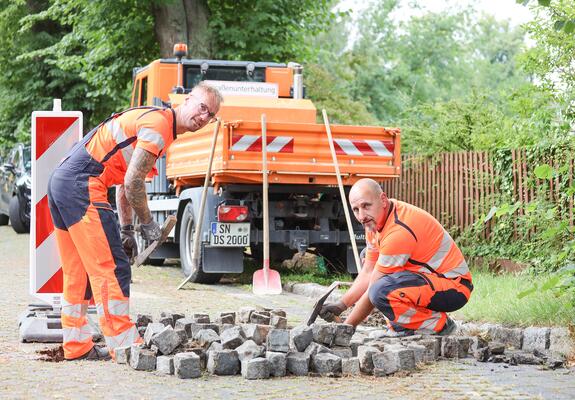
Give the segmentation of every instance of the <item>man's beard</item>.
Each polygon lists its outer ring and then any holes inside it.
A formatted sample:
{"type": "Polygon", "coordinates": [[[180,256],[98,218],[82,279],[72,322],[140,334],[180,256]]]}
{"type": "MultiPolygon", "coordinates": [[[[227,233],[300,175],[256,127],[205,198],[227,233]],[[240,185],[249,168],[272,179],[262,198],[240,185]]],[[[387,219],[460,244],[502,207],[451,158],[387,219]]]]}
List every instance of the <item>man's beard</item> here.
{"type": "Polygon", "coordinates": [[[361,223],[363,227],[367,230],[372,232],[376,232],[377,230],[377,225],[373,219],[371,219],[369,220],[361,223]]]}

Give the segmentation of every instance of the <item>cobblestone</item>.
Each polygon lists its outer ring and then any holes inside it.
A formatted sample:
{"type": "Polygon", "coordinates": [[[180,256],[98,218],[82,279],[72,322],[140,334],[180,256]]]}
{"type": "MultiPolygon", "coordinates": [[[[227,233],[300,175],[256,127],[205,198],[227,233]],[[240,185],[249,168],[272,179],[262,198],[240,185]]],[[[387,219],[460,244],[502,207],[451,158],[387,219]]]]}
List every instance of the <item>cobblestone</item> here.
{"type": "MultiPolygon", "coordinates": [[[[0,398],[20,399],[41,398],[77,398],[80,392],[82,398],[101,398],[103,393],[110,393],[109,382],[123,382],[114,386],[112,397],[126,399],[197,398],[209,393],[212,399],[284,399],[288,392],[290,399],[364,399],[368,396],[377,398],[400,397],[406,399],[472,399],[491,398],[524,399],[529,398],[570,399],[575,397],[575,372],[563,369],[552,371],[529,365],[510,366],[502,364],[479,363],[470,358],[458,361],[441,361],[418,369],[409,375],[380,378],[365,376],[352,376],[340,379],[317,377],[295,377],[291,376],[260,381],[248,381],[239,376],[215,376],[205,375],[195,380],[186,380],[134,370],[127,366],[110,362],[83,361],[54,363],[39,361],[36,350],[49,346],[44,344],[23,344],[18,341],[17,317],[28,305],[36,301],[28,296],[28,235],[16,235],[9,226],[0,226],[0,233],[0,294],[0,398]]],[[[289,293],[276,296],[253,296],[249,288],[225,284],[210,286],[190,284],[180,291],[174,289],[183,278],[176,264],[161,268],[146,266],[135,269],[131,291],[131,312],[135,319],[136,314],[152,314],[157,321],[162,310],[171,310],[190,316],[197,312],[206,312],[214,315],[221,310],[237,310],[239,306],[281,308],[287,312],[289,326],[295,326],[304,320],[314,303],[313,299],[289,293]]]]}

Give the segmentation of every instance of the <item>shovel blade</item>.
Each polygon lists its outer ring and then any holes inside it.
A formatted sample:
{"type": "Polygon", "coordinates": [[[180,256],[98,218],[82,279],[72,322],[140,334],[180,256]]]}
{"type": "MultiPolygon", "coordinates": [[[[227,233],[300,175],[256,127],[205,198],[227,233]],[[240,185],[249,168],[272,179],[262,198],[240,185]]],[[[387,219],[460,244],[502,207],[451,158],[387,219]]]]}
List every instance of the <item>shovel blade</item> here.
{"type": "Polygon", "coordinates": [[[273,294],[281,294],[282,290],[281,280],[279,272],[275,270],[269,269],[267,271],[267,281],[266,283],[265,269],[261,269],[255,271],[253,275],[253,293],[258,295],[273,294]]]}

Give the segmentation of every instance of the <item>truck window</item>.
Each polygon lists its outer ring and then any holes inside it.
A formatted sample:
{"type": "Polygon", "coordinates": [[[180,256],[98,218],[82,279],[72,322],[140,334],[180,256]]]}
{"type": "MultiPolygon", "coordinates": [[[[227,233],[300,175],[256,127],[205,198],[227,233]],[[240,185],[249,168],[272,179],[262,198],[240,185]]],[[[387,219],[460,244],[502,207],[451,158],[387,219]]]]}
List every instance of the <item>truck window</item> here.
{"type": "Polygon", "coordinates": [[[139,79],[135,81],[135,88],[133,97],[132,102],[132,107],[138,106],[140,104],[139,99],[140,99],[139,94],[139,90],[141,81],[139,79]]]}
{"type": "Polygon", "coordinates": [[[202,75],[200,66],[185,66],[185,80],[184,84],[186,89],[191,89],[201,81],[206,80],[233,81],[242,81],[265,82],[265,68],[256,68],[251,77],[247,75],[245,67],[225,66],[210,66],[205,75],[202,75]]]}
{"type": "Polygon", "coordinates": [[[147,103],[147,89],[148,80],[147,76],[141,79],[141,97],[139,103],[140,107],[142,105],[146,105],[147,103]]]}

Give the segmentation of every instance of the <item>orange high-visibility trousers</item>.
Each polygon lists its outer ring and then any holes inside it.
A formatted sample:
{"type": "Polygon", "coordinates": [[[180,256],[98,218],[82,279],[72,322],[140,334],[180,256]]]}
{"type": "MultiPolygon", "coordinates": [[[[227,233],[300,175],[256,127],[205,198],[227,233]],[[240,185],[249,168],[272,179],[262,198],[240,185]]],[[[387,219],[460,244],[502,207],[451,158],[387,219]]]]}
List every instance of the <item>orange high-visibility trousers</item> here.
{"type": "Polygon", "coordinates": [[[86,313],[89,300],[93,295],[99,318],[99,323],[112,357],[117,347],[130,345],[142,341],[134,324],[129,318],[129,289],[131,274],[129,260],[122,248],[119,230],[113,210],[107,202],[107,188],[99,178],[103,171],[102,165],[94,160],[85,150],[81,143],[51,176],[48,189],[49,206],[54,224],[64,278],[62,310],[63,345],[65,358],[70,359],[78,358],[91,350],[93,346],[91,332],[87,323],[86,313]]]}
{"type": "Polygon", "coordinates": [[[440,332],[443,328],[447,319],[447,312],[458,310],[466,304],[473,289],[472,283],[460,277],[453,279],[442,277],[434,274],[418,273],[410,271],[403,271],[385,275],[371,285],[368,292],[371,303],[385,315],[391,328],[396,331],[413,330],[425,334],[432,334],[440,332]]]}

